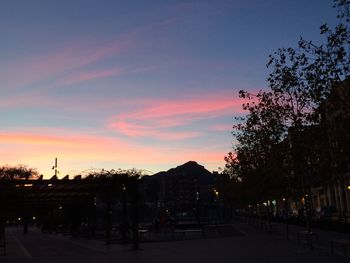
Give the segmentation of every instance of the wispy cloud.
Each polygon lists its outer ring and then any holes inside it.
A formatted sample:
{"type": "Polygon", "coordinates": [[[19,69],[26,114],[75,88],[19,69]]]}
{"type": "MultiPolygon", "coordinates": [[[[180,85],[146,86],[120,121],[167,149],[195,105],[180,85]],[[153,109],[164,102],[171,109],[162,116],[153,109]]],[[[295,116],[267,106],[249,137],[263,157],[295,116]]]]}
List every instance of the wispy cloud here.
{"type": "Polygon", "coordinates": [[[57,84],[60,85],[70,85],[82,82],[103,78],[120,75],[123,71],[119,68],[114,68],[110,69],[101,70],[87,71],[83,71],[74,73],[60,79],[57,84]]]}
{"type": "Polygon", "coordinates": [[[88,70],[75,71],[75,72],[67,75],[58,80],[55,84],[58,86],[62,86],[75,84],[103,78],[114,77],[122,75],[139,73],[141,72],[145,72],[154,70],[158,68],[158,66],[153,66],[149,65],[151,66],[146,66],[138,68],[132,69],[125,69],[120,67],[116,67],[108,69],[104,69],[88,70]]]}
{"type": "Polygon", "coordinates": [[[233,130],[232,129],[232,125],[228,124],[217,124],[212,126],[208,129],[211,131],[225,132],[233,130]]]}
{"type": "Polygon", "coordinates": [[[79,41],[67,43],[61,50],[55,50],[41,54],[37,54],[7,63],[0,64],[0,76],[4,87],[12,88],[19,88],[39,82],[51,79],[55,79],[59,81],[72,81],[85,80],[116,74],[117,69],[103,70],[98,70],[94,72],[83,71],[84,67],[89,66],[103,59],[115,56],[125,51],[132,46],[133,41],[130,36],[126,36],[106,43],[99,43],[94,45],[79,41]],[[77,73],[75,77],[73,73],[77,73]]]}
{"type": "Polygon", "coordinates": [[[235,99],[229,94],[218,95],[216,94],[207,94],[201,98],[196,97],[187,99],[167,100],[156,99],[148,101],[144,101],[142,105],[137,109],[129,112],[116,115],[112,119],[108,124],[109,127],[122,134],[131,137],[148,137],[156,139],[182,139],[200,136],[202,133],[193,128],[193,124],[198,121],[231,115],[235,112],[240,112],[242,101],[239,99],[235,99]],[[176,128],[185,128],[186,132],[176,130],[176,128]]]}

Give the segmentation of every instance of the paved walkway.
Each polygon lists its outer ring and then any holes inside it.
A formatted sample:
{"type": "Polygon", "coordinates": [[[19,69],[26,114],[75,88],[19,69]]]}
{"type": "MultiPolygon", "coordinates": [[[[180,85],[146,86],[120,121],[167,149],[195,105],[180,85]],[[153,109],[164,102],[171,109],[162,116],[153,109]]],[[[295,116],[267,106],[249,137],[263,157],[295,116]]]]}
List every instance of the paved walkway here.
{"type": "MultiPolygon", "coordinates": [[[[62,262],[66,263],[79,261],[90,262],[115,262],[138,263],[149,262],[156,263],[189,262],[193,263],[218,262],[224,262],[247,263],[252,262],[265,263],[284,262],[288,263],[303,262],[311,263],[340,262],[349,262],[350,257],[339,254],[331,255],[329,246],[322,242],[316,245],[314,250],[310,250],[306,245],[296,241],[295,233],[301,228],[291,227],[291,240],[287,241],[284,234],[284,226],[279,223],[271,234],[257,227],[245,222],[240,222],[234,226],[243,234],[222,238],[213,238],[166,242],[158,242],[142,243],[139,251],[133,251],[130,246],[124,246],[116,244],[108,246],[101,240],[92,240],[76,239],[58,234],[43,234],[32,229],[28,235],[23,235],[19,229],[13,228],[7,229],[8,253],[6,257],[0,255],[0,262],[62,262]]],[[[334,233],[326,232],[320,235],[320,239],[331,237],[334,233]]]]}

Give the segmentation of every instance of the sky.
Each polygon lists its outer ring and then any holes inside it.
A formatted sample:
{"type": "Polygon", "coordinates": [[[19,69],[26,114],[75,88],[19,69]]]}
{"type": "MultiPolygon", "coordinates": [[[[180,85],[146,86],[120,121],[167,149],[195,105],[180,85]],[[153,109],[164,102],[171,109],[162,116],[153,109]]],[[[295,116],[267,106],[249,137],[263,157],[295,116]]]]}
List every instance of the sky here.
{"type": "Polygon", "coordinates": [[[143,0],[0,0],[0,165],[13,165],[22,164],[35,168],[47,178],[52,177],[54,160],[58,158],[59,177],[78,174],[91,169],[143,169],[153,173],[171,168],[191,160],[196,161],[211,171],[224,167],[224,156],[231,150],[234,143],[231,133],[234,117],[243,115],[241,108],[242,101],[238,97],[238,90],[256,91],[267,88],[266,78],[269,71],[266,67],[268,56],[280,47],[295,47],[300,36],[320,42],[319,26],[325,22],[335,23],[335,15],[331,0],[205,0],[198,1],[143,0]]]}

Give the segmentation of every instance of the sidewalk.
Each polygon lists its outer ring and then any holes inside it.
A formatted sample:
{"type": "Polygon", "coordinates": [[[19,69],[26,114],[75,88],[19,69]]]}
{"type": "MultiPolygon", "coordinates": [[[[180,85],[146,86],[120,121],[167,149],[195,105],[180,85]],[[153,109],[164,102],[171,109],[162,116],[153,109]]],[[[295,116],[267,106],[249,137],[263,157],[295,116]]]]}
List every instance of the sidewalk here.
{"type": "MultiPolygon", "coordinates": [[[[156,263],[189,262],[194,263],[219,262],[251,263],[249,262],[267,263],[284,262],[288,263],[303,262],[307,263],[348,262],[350,256],[330,255],[330,250],[323,248],[322,243],[311,252],[304,244],[297,244],[295,234],[299,228],[291,226],[291,240],[287,241],[283,231],[283,224],[277,224],[272,234],[246,223],[237,223],[234,227],[243,234],[230,237],[220,238],[210,238],[186,240],[182,241],[141,243],[139,251],[132,251],[131,245],[125,246],[114,244],[107,246],[103,240],[94,240],[76,239],[58,234],[44,234],[31,231],[26,237],[17,229],[7,229],[8,245],[8,257],[0,256],[0,262],[62,262],[66,263],[79,261],[90,262],[117,262],[138,263],[149,262],[156,263]]],[[[320,233],[320,240],[329,237],[331,233],[320,233]]]]}
{"type": "MultiPolygon", "coordinates": [[[[312,238],[313,244],[313,249],[323,251],[326,253],[331,253],[331,241],[339,239],[350,240],[350,234],[321,230],[316,228],[312,228],[311,224],[311,232],[317,234],[312,238]]],[[[281,223],[271,222],[272,226],[271,230],[262,230],[260,226],[260,220],[255,219],[255,220],[244,221],[244,223],[248,225],[254,231],[261,231],[275,235],[283,237],[287,239],[286,223],[281,223]]],[[[288,224],[289,234],[289,241],[302,245],[306,246],[305,241],[301,237],[299,241],[297,239],[297,233],[301,232],[306,230],[306,226],[302,226],[292,225],[288,224]]],[[[334,254],[339,254],[350,259],[350,253],[346,255],[343,254],[343,249],[338,247],[334,250],[334,254]]],[[[350,252],[350,247],[348,251],[350,252]]]]}

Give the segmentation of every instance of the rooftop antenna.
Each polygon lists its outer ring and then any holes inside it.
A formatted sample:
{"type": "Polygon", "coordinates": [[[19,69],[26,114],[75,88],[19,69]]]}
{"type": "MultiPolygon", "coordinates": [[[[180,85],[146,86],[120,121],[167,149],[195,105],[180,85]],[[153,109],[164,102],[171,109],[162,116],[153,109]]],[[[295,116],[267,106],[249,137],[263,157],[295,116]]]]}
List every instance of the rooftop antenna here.
{"type": "Polygon", "coordinates": [[[58,170],[57,161],[57,156],[55,159],[55,164],[52,168],[55,172],[55,177],[57,177],[58,170]]]}

